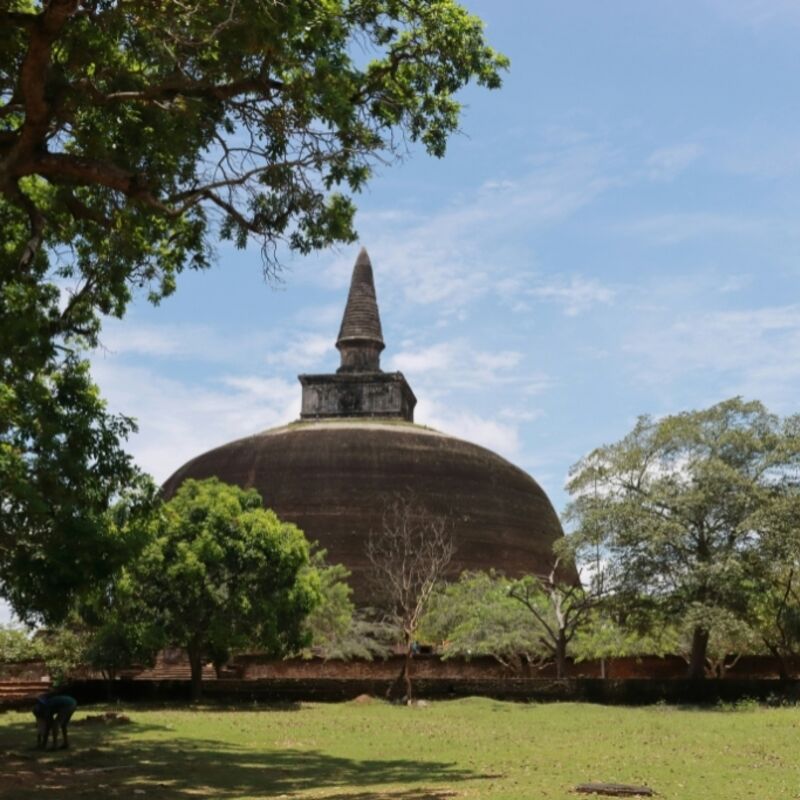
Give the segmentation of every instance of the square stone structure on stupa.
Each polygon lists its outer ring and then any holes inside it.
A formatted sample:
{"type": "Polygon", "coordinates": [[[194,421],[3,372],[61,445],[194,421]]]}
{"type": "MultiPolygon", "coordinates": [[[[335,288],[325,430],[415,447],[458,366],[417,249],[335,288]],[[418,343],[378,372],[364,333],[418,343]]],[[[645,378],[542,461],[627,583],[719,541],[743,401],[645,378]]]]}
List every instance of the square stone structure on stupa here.
{"type": "Polygon", "coordinates": [[[370,417],[374,418],[399,419],[412,422],[416,398],[401,372],[385,373],[380,369],[380,354],[385,347],[375,290],[372,266],[366,249],[361,248],[353,272],[347,302],[336,345],[341,357],[341,365],[335,374],[299,375],[302,386],[301,419],[346,418],[370,417]]]}

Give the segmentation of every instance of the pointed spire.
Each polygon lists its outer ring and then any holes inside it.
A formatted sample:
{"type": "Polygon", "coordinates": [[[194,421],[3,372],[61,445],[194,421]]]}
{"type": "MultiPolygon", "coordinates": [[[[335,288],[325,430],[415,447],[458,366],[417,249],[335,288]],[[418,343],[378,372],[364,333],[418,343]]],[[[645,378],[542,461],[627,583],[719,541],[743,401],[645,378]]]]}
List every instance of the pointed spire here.
{"type": "Polygon", "coordinates": [[[355,263],[347,302],[336,345],[341,354],[341,365],[338,372],[380,372],[380,353],[384,348],[381,325],[376,297],[372,267],[367,251],[362,247],[355,263]]]}

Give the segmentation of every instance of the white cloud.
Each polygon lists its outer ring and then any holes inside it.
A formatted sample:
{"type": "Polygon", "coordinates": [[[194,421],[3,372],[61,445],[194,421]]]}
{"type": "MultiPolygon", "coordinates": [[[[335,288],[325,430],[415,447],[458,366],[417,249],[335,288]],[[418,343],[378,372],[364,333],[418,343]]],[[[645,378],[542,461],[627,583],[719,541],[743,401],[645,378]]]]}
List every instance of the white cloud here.
{"type": "Polygon", "coordinates": [[[448,403],[428,398],[420,399],[415,415],[415,421],[465,440],[485,447],[511,460],[520,454],[520,437],[516,426],[468,411],[451,407],[448,403]]]}
{"type": "Polygon", "coordinates": [[[702,154],[702,148],[696,143],[684,143],[658,149],[652,153],[646,162],[645,174],[652,180],[659,181],[670,181],[674,179],[702,154]]]}
{"type": "Polygon", "coordinates": [[[93,373],[112,411],[125,413],[138,419],[139,431],[128,443],[128,449],[141,467],[162,481],[187,460],[207,450],[238,438],[296,419],[299,414],[300,390],[298,384],[279,379],[265,379],[258,376],[238,375],[224,377],[211,385],[165,377],[146,367],[135,367],[109,360],[97,362],[93,361],[93,373]]]}
{"type": "Polygon", "coordinates": [[[152,359],[175,359],[242,364],[251,363],[253,359],[260,360],[264,353],[273,352],[279,345],[281,338],[275,331],[254,330],[243,334],[229,335],[207,325],[178,323],[162,323],[156,324],[139,322],[132,316],[124,320],[108,319],[104,321],[98,349],[95,354],[95,360],[122,356],[141,357],[152,359]]]}
{"type": "Polygon", "coordinates": [[[201,357],[217,351],[219,347],[219,340],[207,326],[192,324],[165,324],[153,325],[137,323],[131,319],[123,320],[109,319],[104,322],[101,338],[101,349],[113,355],[129,354],[160,357],[201,357]]]}
{"type": "Polygon", "coordinates": [[[624,234],[637,236],[658,245],[674,245],[697,237],[746,237],[767,234],[772,226],[770,222],[761,218],[705,212],[695,213],[668,213],[645,217],[617,226],[617,230],[624,234]]]}
{"type": "Polygon", "coordinates": [[[717,286],[717,291],[723,294],[729,294],[738,292],[750,286],[753,281],[753,276],[749,274],[737,274],[723,277],[717,286]]]}
{"type": "MultiPolygon", "coordinates": [[[[377,292],[385,304],[387,297],[396,296],[395,304],[431,305],[443,316],[454,314],[488,293],[513,274],[520,261],[519,244],[533,231],[553,226],[570,217],[619,182],[612,167],[613,158],[604,145],[579,140],[574,144],[552,147],[530,162],[529,171],[513,179],[503,178],[487,181],[470,195],[433,214],[404,214],[387,222],[383,213],[359,215],[357,222],[363,242],[375,258],[377,292]]],[[[352,254],[349,250],[334,259],[322,271],[330,287],[346,287],[352,271],[352,254]]]]}
{"type": "Polygon", "coordinates": [[[306,369],[321,362],[325,357],[336,352],[332,335],[314,334],[302,334],[296,336],[276,352],[269,353],[266,357],[266,364],[285,366],[300,370],[306,369]]]}
{"type": "Polygon", "coordinates": [[[662,329],[655,325],[636,332],[624,348],[628,353],[639,358],[636,368],[638,377],[651,383],[674,384],[687,380],[688,373],[697,372],[716,376],[728,395],[740,394],[761,400],[778,408],[796,408],[796,390],[800,377],[800,305],[787,305],[748,310],[718,312],[686,316],[662,329]]]}
{"type": "Polygon", "coordinates": [[[594,279],[587,279],[581,276],[572,276],[567,282],[556,280],[528,290],[529,295],[559,303],[567,316],[576,316],[587,311],[597,304],[609,304],[613,302],[616,292],[594,279]]]}
{"type": "Polygon", "coordinates": [[[790,23],[795,24],[800,22],[800,7],[795,0],[710,0],[711,5],[723,16],[753,28],[760,28],[770,25],[790,23]]]}
{"type": "Polygon", "coordinates": [[[443,342],[434,345],[417,349],[404,350],[392,356],[389,361],[391,369],[414,374],[448,370],[454,365],[458,352],[461,348],[460,344],[449,342],[443,342]]]}
{"type": "Polygon", "coordinates": [[[304,307],[293,314],[293,319],[300,325],[304,327],[311,327],[324,329],[331,332],[335,332],[342,318],[345,306],[341,303],[330,303],[324,305],[304,307]]]}
{"type": "Polygon", "coordinates": [[[522,353],[510,350],[487,351],[477,350],[466,340],[458,339],[419,347],[409,342],[404,343],[405,348],[389,359],[389,369],[402,371],[439,391],[458,388],[475,389],[479,390],[488,386],[506,383],[516,383],[528,377],[524,370],[518,370],[523,358],[522,353]]]}
{"type": "Polygon", "coordinates": [[[518,422],[532,422],[544,416],[544,410],[539,408],[528,408],[508,407],[501,409],[500,414],[502,418],[518,422]]]}

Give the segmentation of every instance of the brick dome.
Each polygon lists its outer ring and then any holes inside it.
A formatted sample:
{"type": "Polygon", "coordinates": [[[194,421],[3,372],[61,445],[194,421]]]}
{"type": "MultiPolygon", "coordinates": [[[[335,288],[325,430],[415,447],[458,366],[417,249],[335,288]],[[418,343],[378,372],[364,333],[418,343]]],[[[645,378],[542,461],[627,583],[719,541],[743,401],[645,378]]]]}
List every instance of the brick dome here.
{"type": "Polygon", "coordinates": [[[169,497],[185,479],[212,477],[260,492],[266,504],[285,520],[293,522],[328,551],[331,563],[344,563],[351,571],[356,600],[368,601],[365,546],[370,530],[380,528],[385,503],[398,491],[412,491],[432,513],[452,515],[457,549],[452,569],[453,576],[464,569],[498,569],[510,576],[550,571],[553,542],[563,534],[557,515],[541,487],[526,473],[486,448],[400,420],[343,419],[339,420],[302,421],[232,442],[194,458],[173,474],[163,486],[169,497]]]}

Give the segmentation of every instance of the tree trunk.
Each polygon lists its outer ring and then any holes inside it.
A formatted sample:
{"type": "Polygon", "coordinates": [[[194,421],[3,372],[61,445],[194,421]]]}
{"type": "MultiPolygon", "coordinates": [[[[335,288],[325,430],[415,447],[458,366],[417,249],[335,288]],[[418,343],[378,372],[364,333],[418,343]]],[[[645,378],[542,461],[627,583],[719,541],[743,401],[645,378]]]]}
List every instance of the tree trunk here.
{"type": "Polygon", "coordinates": [[[779,680],[783,683],[789,682],[790,678],[790,673],[788,665],[788,660],[783,652],[779,652],[778,656],[779,674],[779,680]]]}
{"type": "Polygon", "coordinates": [[[413,655],[413,642],[408,638],[405,643],[405,652],[401,670],[397,678],[389,688],[386,694],[387,699],[392,700],[398,700],[405,699],[407,703],[413,699],[413,689],[411,679],[411,667],[413,655]]]}
{"type": "Polygon", "coordinates": [[[691,654],[689,664],[688,677],[693,680],[702,680],[705,676],[705,668],[707,648],[709,637],[709,631],[699,626],[693,630],[691,654]]]}
{"type": "Polygon", "coordinates": [[[555,654],[556,674],[557,679],[562,679],[566,677],[567,659],[566,661],[567,646],[567,642],[563,632],[560,632],[556,644],[555,654]]]}
{"type": "Polygon", "coordinates": [[[202,673],[203,669],[202,652],[200,646],[190,645],[187,649],[191,671],[191,698],[193,702],[199,701],[202,696],[202,673]]]}
{"type": "Polygon", "coordinates": [[[103,678],[106,694],[106,698],[107,702],[111,702],[114,698],[113,696],[114,692],[113,692],[115,676],[115,672],[108,670],[100,670],[103,678]]]}
{"type": "Polygon", "coordinates": [[[413,699],[413,691],[411,679],[411,671],[413,655],[413,644],[409,643],[407,646],[404,664],[405,697],[407,702],[411,702],[413,699]]]}
{"type": "Polygon", "coordinates": [[[766,639],[762,639],[770,653],[777,662],[778,666],[778,674],[779,680],[783,683],[790,681],[790,675],[788,663],[788,659],[784,650],[766,639]]]}

